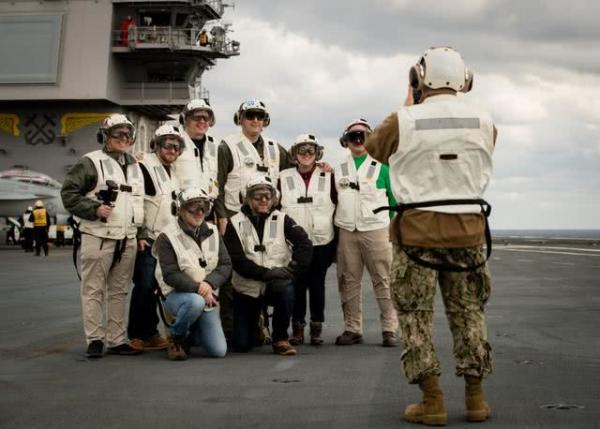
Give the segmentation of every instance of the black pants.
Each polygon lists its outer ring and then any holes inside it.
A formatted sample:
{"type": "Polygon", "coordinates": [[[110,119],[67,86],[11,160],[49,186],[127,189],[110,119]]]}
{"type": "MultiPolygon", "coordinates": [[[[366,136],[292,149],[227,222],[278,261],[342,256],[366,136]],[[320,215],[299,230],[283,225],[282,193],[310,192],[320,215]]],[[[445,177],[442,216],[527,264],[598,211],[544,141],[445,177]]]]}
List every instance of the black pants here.
{"type": "Polygon", "coordinates": [[[288,331],[293,306],[294,292],[291,282],[281,293],[275,293],[267,290],[264,296],[256,298],[233,291],[233,341],[234,351],[239,352],[248,352],[254,345],[257,334],[259,316],[265,304],[274,307],[272,325],[273,329],[272,336],[273,342],[288,339],[288,331]]]}
{"type": "Polygon", "coordinates": [[[141,252],[138,251],[136,258],[133,279],[134,286],[132,291],[129,312],[128,335],[130,339],[139,339],[146,340],[158,334],[157,326],[159,322],[156,299],[154,293],[154,289],[158,286],[155,276],[156,260],[151,253],[151,249],[152,241],[148,240],[150,245],[141,252]]]}
{"type": "Polygon", "coordinates": [[[41,227],[34,227],[34,231],[35,247],[36,255],[39,256],[43,247],[44,255],[48,255],[48,228],[45,226],[41,227]]]}
{"type": "Polygon", "coordinates": [[[295,298],[292,321],[305,324],[305,319],[307,307],[307,291],[309,294],[310,320],[314,322],[324,322],[325,294],[325,279],[327,271],[332,262],[335,249],[335,244],[332,242],[325,245],[317,246],[313,246],[313,254],[310,267],[306,272],[305,275],[294,284],[295,292],[295,298]]]}
{"type": "Polygon", "coordinates": [[[32,252],[33,250],[33,240],[34,240],[33,236],[34,232],[33,233],[33,228],[24,228],[23,231],[23,247],[26,252],[32,252]]]}

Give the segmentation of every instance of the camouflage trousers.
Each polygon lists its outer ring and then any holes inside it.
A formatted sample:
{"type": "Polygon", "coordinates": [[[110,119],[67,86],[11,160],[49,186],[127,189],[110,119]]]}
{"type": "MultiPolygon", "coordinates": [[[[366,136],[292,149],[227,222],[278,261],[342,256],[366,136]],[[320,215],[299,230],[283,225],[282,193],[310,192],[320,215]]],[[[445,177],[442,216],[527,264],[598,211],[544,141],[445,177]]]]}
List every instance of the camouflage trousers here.
{"type": "MultiPolygon", "coordinates": [[[[401,356],[404,373],[410,383],[417,383],[424,377],[441,374],[440,363],[436,355],[432,341],[433,307],[437,284],[439,283],[447,317],[454,344],[453,351],[456,361],[456,376],[471,375],[483,378],[492,371],[491,349],[488,343],[484,313],[484,307],[490,297],[491,287],[491,277],[487,264],[473,271],[463,272],[447,272],[434,270],[420,265],[410,259],[398,244],[394,244],[394,258],[392,266],[391,282],[392,295],[397,309],[401,335],[405,348],[401,356]]],[[[474,265],[485,258],[483,249],[478,246],[469,248],[439,249],[412,248],[413,253],[417,251],[419,257],[426,260],[439,261],[439,256],[450,262],[474,265]]]]}

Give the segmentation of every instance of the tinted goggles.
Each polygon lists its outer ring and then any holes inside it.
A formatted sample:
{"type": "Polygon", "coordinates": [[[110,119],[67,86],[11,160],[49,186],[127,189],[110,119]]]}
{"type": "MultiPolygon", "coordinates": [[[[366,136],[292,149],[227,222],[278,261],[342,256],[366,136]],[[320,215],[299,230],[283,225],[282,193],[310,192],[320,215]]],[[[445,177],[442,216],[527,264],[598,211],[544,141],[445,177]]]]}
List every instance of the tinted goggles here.
{"type": "Polygon", "coordinates": [[[261,201],[265,200],[268,201],[272,200],[273,196],[271,192],[266,191],[268,192],[262,191],[263,192],[257,191],[259,192],[254,192],[251,197],[253,201],[261,201]]]}
{"type": "Polygon", "coordinates": [[[209,114],[205,113],[199,113],[189,116],[189,117],[191,120],[199,122],[201,121],[208,122],[211,120],[211,116],[209,114]]]}
{"type": "Polygon", "coordinates": [[[122,131],[120,132],[114,132],[109,134],[109,137],[114,139],[121,140],[131,140],[132,138],[132,134],[129,132],[122,131]]]}
{"type": "Polygon", "coordinates": [[[183,209],[193,214],[203,213],[207,213],[209,211],[210,207],[210,202],[205,200],[198,200],[187,203],[183,207],[183,209]]]}
{"type": "Polygon", "coordinates": [[[364,144],[366,140],[367,136],[367,132],[365,131],[352,131],[347,133],[346,133],[343,138],[344,141],[348,143],[360,144],[364,144]]]}
{"type": "Polygon", "coordinates": [[[258,110],[248,110],[243,113],[243,117],[248,120],[252,121],[253,120],[257,120],[261,121],[266,119],[266,114],[264,111],[258,110]]]}
{"type": "Polygon", "coordinates": [[[160,143],[159,144],[160,148],[164,149],[165,150],[173,150],[177,152],[180,152],[181,150],[181,145],[177,142],[162,142],[160,143]]]}
{"type": "Polygon", "coordinates": [[[305,145],[307,146],[302,146],[297,149],[297,154],[302,155],[315,155],[316,153],[316,149],[314,146],[310,145],[305,145]]]}

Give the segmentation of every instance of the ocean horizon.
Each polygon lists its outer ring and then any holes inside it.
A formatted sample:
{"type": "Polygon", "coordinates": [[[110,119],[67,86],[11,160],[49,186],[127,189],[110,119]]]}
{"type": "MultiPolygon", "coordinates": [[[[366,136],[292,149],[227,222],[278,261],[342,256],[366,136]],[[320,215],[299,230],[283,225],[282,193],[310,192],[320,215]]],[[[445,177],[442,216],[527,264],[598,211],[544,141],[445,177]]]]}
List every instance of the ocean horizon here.
{"type": "Polygon", "coordinates": [[[600,229],[492,229],[491,232],[493,237],[504,238],[521,238],[544,239],[589,239],[591,240],[600,239],[600,229]]]}

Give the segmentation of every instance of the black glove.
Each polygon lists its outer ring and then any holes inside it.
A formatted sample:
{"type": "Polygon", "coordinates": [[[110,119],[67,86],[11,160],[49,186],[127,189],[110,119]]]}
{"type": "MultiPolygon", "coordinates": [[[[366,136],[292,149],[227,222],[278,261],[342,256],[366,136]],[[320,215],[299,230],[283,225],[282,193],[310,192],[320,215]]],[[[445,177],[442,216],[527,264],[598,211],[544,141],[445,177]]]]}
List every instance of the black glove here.
{"type": "Polygon", "coordinates": [[[269,281],[268,281],[266,285],[267,290],[273,293],[281,293],[291,284],[291,280],[289,279],[274,279],[269,281]]]}
{"type": "Polygon", "coordinates": [[[293,280],[294,276],[292,268],[286,267],[276,267],[270,269],[264,274],[263,279],[266,283],[272,280],[280,279],[287,280],[293,280]]]}

